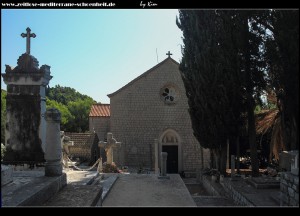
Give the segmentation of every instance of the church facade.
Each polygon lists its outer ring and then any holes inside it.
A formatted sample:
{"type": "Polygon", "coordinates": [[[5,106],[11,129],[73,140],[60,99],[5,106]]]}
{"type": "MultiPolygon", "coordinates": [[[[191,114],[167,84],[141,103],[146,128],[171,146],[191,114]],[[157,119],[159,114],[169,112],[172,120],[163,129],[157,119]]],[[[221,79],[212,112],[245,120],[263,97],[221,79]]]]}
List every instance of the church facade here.
{"type": "Polygon", "coordinates": [[[90,112],[89,123],[90,131],[94,130],[98,134],[99,140],[105,140],[107,132],[112,132],[115,139],[122,143],[120,148],[114,149],[114,161],[119,165],[154,169],[155,165],[155,154],[159,156],[162,151],[168,153],[167,164],[167,173],[176,173],[192,171],[209,167],[210,153],[208,149],[203,149],[194,136],[191,123],[190,116],[188,112],[188,103],[183,82],[179,70],[179,64],[169,56],[163,61],[139,76],[115,92],[107,96],[110,98],[110,104],[94,104],[90,112]],[[155,145],[158,145],[157,153],[155,153],[155,145]]]}

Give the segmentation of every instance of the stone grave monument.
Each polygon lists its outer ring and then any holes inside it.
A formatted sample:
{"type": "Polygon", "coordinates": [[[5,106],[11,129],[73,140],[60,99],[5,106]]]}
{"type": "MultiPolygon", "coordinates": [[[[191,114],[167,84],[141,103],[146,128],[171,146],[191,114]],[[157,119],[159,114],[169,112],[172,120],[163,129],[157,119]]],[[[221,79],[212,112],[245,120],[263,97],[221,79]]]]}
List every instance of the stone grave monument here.
{"type": "Polygon", "coordinates": [[[37,36],[31,32],[30,28],[26,28],[27,32],[20,35],[27,38],[26,52],[19,57],[16,68],[6,65],[6,73],[2,74],[4,81],[7,85],[7,112],[6,135],[6,152],[3,159],[4,164],[31,166],[32,169],[36,164],[44,163],[46,158],[45,170],[40,171],[36,170],[14,171],[3,171],[10,175],[2,175],[2,167],[1,170],[1,181],[3,180],[5,184],[1,185],[2,207],[17,206],[39,206],[54,195],[67,184],[66,178],[66,174],[62,173],[61,159],[60,126],[60,115],[59,111],[55,109],[51,109],[46,112],[46,106],[45,89],[52,77],[50,74],[50,66],[44,65],[39,68],[37,59],[30,54],[30,38],[37,36]]]}
{"type": "Polygon", "coordinates": [[[107,142],[101,141],[100,141],[98,146],[105,149],[107,160],[107,164],[112,164],[114,162],[113,159],[113,149],[121,146],[121,142],[117,142],[115,138],[113,138],[113,134],[110,132],[108,132],[107,135],[107,142]]]}
{"type": "Polygon", "coordinates": [[[30,28],[26,28],[26,33],[22,33],[21,36],[26,38],[26,52],[20,56],[17,62],[17,66],[13,68],[12,66],[6,65],[5,73],[2,73],[3,80],[7,86],[7,96],[6,100],[7,112],[5,137],[6,153],[3,159],[3,164],[29,164],[32,166],[39,163],[44,162],[44,157],[46,133],[46,122],[43,116],[46,110],[46,102],[45,89],[52,77],[50,74],[50,66],[46,65],[43,65],[39,68],[38,60],[30,54],[30,39],[37,37],[33,32],[32,34],[30,28]]]}
{"type": "Polygon", "coordinates": [[[70,161],[69,160],[69,156],[70,152],[69,148],[70,146],[74,146],[74,142],[72,141],[70,141],[70,137],[65,135],[64,131],[60,131],[61,146],[62,150],[62,161],[64,168],[69,168],[70,165],[75,165],[75,163],[70,161]]]}

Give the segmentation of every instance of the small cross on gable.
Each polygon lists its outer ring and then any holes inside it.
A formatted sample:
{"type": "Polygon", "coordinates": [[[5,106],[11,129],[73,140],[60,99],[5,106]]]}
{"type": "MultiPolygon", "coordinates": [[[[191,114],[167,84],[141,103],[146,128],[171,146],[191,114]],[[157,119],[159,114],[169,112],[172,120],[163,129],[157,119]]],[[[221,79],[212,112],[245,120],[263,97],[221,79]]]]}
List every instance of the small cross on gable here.
{"type": "Polygon", "coordinates": [[[169,56],[167,57],[170,58],[172,54],[172,52],[171,54],[169,50],[168,53],[165,54],[169,56]]]}

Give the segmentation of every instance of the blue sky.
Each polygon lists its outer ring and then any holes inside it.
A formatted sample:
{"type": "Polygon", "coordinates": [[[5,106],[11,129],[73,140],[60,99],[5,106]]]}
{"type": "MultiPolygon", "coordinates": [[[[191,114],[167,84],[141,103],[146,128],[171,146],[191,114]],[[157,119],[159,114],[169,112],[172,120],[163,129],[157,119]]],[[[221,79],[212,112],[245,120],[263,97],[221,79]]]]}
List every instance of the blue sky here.
{"type": "MultiPolygon", "coordinates": [[[[19,56],[26,51],[26,39],[19,35],[26,32],[28,26],[38,36],[31,40],[31,54],[38,59],[40,66],[44,64],[50,65],[53,78],[50,82],[50,87],[57,85],[72,87],[81,93],[88,95],[98,102],[109,103],[109,99],[106,95],[114,92],[144,72],[157,64],[156,48],[158,55],[158,62],[164,61],[167,51],[171,51],[173,59],[179,62],[181,58],[182,33],[176,24],[176,16],[179,10],[158,9],[160,10],[134,9],[130,10],[126,9],[100,10],[85,9],[57,10],[51,9],[17,10],[1,10],[1,73],[5,73],[5,64],[15,67],[19,56]]],[[[1,89],[7,89],[5,85],[1,76],[1,89]]]]}

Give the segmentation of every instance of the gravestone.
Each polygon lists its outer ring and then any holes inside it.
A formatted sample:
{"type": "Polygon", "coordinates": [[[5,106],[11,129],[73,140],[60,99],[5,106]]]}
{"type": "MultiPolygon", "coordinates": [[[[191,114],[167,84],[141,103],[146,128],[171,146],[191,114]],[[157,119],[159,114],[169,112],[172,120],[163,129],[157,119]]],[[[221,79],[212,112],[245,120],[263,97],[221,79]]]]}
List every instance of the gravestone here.
{"type": "Polygon", "coordinates": [[[298,153],[299,155],[299,151],[295,150],[291,150],[293,151],[284,151],[279,154],[279,166],[280,170],[285,171],[291,171],[291,166],[292,162],[296,156],[298,153]]]}
{"type": "Polygon", "coordinates": [[[27,37],[26,52],[20,56],[17,62],[17,66],[14,68],[8,65],[6,65],[5,73],[2,73],[3,80],[7,86],[7,93],[6,102],[7,110],[5,134],[5,143],[7,151],[3,159],[3,164],[23,164],[25,163],[33,165],[44,161],[44,157],[46,133],[46,123],[43,115],[46,110],[46,101],[45,90],[52,76],[50,76],[50,66],[46,65],[43,65],[39,68],[38,60],[30,54],[30,38],[37,35],[30,33],[30,28],[26,28],[27,33],[24,33],[20,36],[27,37]]]}
{"type": "Polygon", "coordinates": [[[113,148],[116,148],[121,146],[121,142],[117,142],[115,138],[113,138],[113,134],[109,132],[107,134],[107,142],[101,141],[99,142],[98,146],[104,148],[106,153],[107,160],[107,164],[112,164],[113,160],[113,148]]]}

